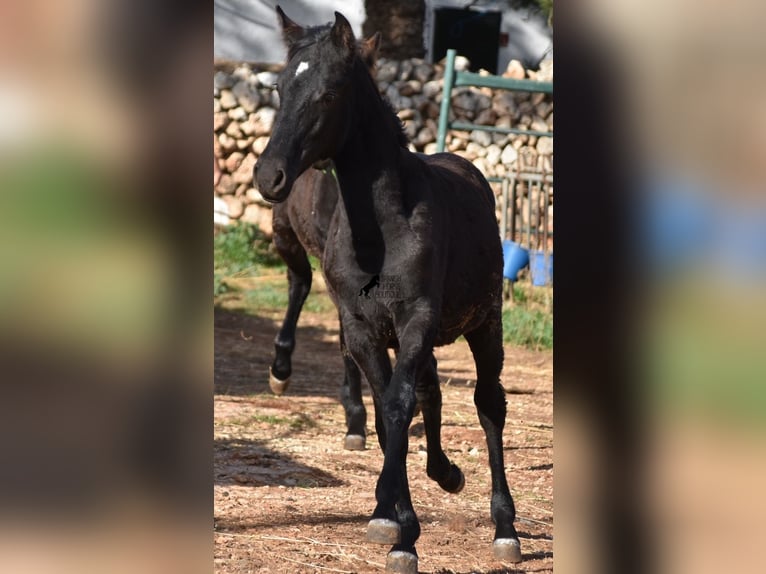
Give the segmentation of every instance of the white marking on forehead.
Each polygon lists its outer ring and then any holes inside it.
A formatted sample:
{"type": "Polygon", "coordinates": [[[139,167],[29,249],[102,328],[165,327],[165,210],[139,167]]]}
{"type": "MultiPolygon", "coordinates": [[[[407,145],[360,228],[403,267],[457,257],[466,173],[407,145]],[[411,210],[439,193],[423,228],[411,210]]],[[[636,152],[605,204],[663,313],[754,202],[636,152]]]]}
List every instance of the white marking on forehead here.
{"type": "Polygon", "coordinates": [[[300,62],[297,68],[295,73],[295,77],[296,77],[305,71],[309,68],[309,64],[307,62],[303,61],[301,62],[300,62]]]}

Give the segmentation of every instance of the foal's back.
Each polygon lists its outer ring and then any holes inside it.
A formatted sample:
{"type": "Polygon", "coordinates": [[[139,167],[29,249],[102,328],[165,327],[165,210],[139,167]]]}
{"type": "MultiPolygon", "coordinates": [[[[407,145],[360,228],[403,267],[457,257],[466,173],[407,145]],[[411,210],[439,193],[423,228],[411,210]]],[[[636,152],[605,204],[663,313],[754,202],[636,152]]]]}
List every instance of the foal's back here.
{"type": "Polygon", "coordinates": [[[453,154],[442,153],[428,156],[417,154],[429,181],[428,192],[432,199],[433,208],[440,211],[435,218],[434,241],[444,247],[444,272],[441,322],[436,344],[441,345],[450,343],[463,333],[469,332],[486,320],[490,313],[496,313],[501,304],[502,270],[502,250],[496,216],[494,195],[482,173],[468,160],[453,154]]]}

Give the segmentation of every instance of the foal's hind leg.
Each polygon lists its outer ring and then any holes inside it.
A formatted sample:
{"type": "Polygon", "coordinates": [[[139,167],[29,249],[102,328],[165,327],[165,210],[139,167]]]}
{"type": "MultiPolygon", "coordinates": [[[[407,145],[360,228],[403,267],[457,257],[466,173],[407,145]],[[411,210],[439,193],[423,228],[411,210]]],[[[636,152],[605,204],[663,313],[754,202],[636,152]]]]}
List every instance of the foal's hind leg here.
{"type": "Polygon", "coordinates": [[[288,306],[282,326],[274,340],[275,350],[275,357],[270,369],[269,385],[274,394],[281,395],[286,391],[290,382],[289,378],[291,374],[291,356],[295,347],[295,335],[297,323],[303,304],[311,289],[312,277],[312,270],[305,250],[292,229],[286,226],[275,227],[273,242],[278,252],[288,266],[289,300],[288,306]]]}
{"type": "Polygon", "coordinates": [[[427,443],[427,475],[434,480],[447,492],[458,493],[463,489],[465,482],[463,473],[456,465],[452,464],[442,450],[440,434],[441,424],[442,397],[437,370],[437,363],[433,354],[424,367],[416,385],[416,395],[422,411],[427,443]]]}
{"type": "Polygon", "coordinates": [[[480,422],[486,436],[492,480],[491,516],[496,526],[493,548],[495,556],[502,561],[514,563],[521,562],[521,551],[517,533],[513,525],[515,518],[515,508],[506,479],[504,469],[502,435],[506,414],[506,404],[505,393],[499,381],[503,361],[502,328],[499,308],[477,329],[465,335],[475,359],[477,374],[477,380],[474,397],[480,422]]]}
{"type": "Polygon", "coordinates": [[[345,369],[344,378],[341,388],[341,395],[340,399],[344,409],[347,427],[347,431],[344,440],[344,448],[348,450],[364,450],[366,443],[366,420],[367,416],[362,397],[362,376],[359,368],[351,356],[346,347],[343,335],[342,324],[340,330],[340,343],[345,369]]]}

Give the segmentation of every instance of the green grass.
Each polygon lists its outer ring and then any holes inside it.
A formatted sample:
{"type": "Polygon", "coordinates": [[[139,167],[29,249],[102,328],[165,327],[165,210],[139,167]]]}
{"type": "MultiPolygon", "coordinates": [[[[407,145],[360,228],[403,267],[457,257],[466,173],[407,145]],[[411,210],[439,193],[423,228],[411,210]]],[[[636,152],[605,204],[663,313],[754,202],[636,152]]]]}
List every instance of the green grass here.
{"type": "Polygon", "coordinates": [[[525,347],[536,350],[552,349],[553,341],[552,288],[535,287],[524,281],[513,283],[513,299],[505,303],[502,316],[503,324],[503,336],[504,342],[525,347]]]}
{"type": "Polygon", "coordinates": [[[237,222],[216,233],[214,240],[214,295],[219,296],[235,288],[232,279],[256,276],[267,270],[285,270],[286,266],[274,249],[271,243],[256,225],[243,222],[237,222]]]}
{"type": "Polygon", "coordinates": [[[301,431],[307,429],[316,427],[318,424],[305,413],[299,413],[291,417],[282,417],[274,415],[254,415],[250,420],[251,422],[260,423],[264,423],[277,426],[287,426],[294,431],[301,431]]]}
{"type": "MultiPolygon", "coordinates": [[[[253,224],[238,222],[219,231],[214,238],[214,295],[217,303],[226,300],[229,307],[235,307],[245,312],[255,314],[265,311],[286,310],[289,298],[286,265],[276,252],[270,240],[253,224]]],[[[314,285],[303,307],[305,311],[319,313],[333,311],[334,306],[326,293],[315,287],[321,280],[320,263],[314,256],[308,256],[314,273],[314,285]]]]}
{"type": "MultiPolygon", "coordinates": [[[[288,288],[286,266],[274,249],[271,243],[255,225],[244,223],[236,223],[219,232],[215,237],[214,244],[215,297],[218,304],[226,299],[226,305],[251,314],[286,310],[288,303],[288,288]]],[[[552,287],[534,287],[524,279],[513,284],[513,299],[504,305],[503,318],[504,342],[533,349],[551,349],[553,345],[552,287]]],[[[334,305],[324,290],[316,286],[321,282],[320,263],[316,258],[310,257],[311,266],[314,270],[314,286],[303,307],[304,311],[316,313],[334,313],[334,305]]]]}

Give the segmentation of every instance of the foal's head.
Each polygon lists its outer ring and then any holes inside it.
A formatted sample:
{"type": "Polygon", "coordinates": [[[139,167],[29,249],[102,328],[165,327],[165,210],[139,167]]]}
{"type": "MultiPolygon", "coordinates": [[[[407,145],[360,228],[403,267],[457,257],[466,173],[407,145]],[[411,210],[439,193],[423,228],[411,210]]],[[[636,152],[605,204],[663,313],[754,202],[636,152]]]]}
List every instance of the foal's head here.
{"type": "Polygon", "coordinates": [[[370,67],[374,62],[379,40],[377,35],[357,45],[351,26],[344,16],[336,11],[334,24],[316,27],[303,27],[291,21],[278,6],[277,10],[288,51],[288,62],[276,81],[280,97],[280,106],[268,145],[259,158],[254,170],[255,183],[265,199],[274,202],[285,200],[298,176],[315,163],[332,158],[345,140],[351,124],[349,108],[353,92],[350,80],[356,67],[370,67]]]}

